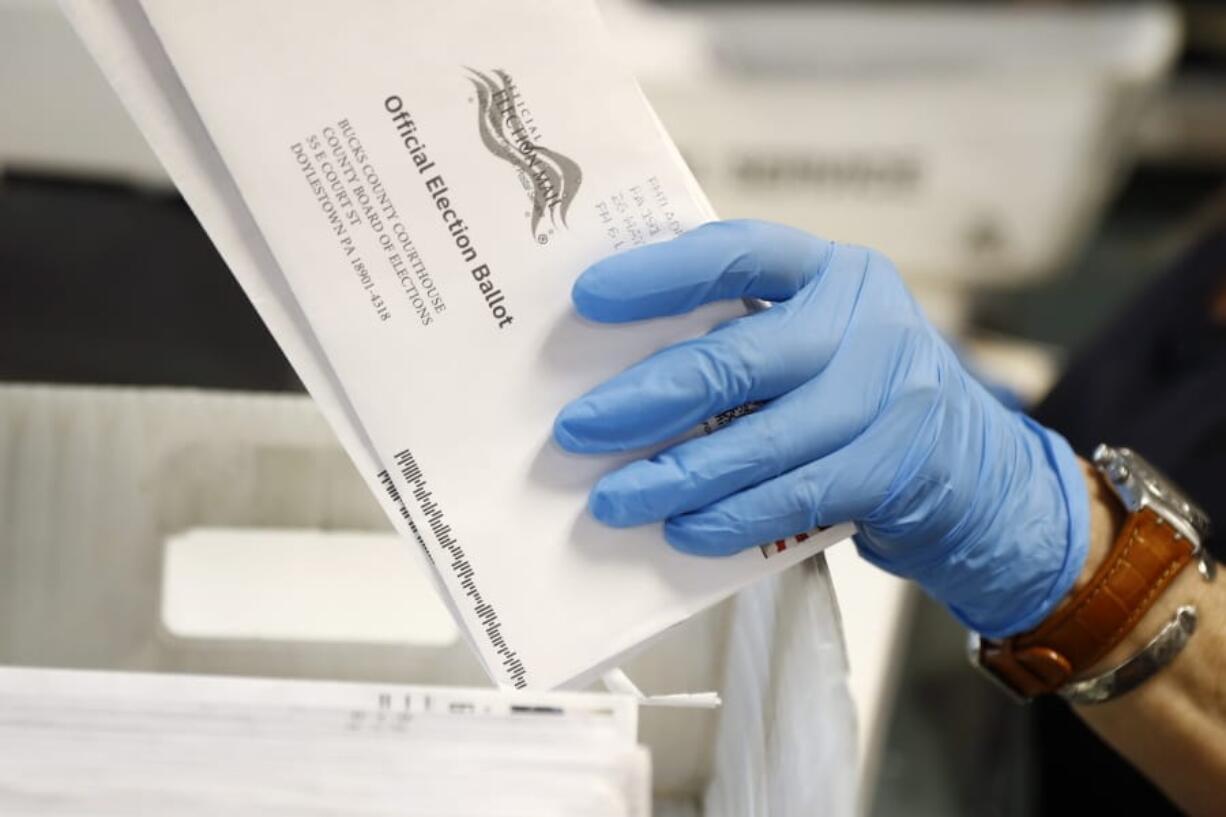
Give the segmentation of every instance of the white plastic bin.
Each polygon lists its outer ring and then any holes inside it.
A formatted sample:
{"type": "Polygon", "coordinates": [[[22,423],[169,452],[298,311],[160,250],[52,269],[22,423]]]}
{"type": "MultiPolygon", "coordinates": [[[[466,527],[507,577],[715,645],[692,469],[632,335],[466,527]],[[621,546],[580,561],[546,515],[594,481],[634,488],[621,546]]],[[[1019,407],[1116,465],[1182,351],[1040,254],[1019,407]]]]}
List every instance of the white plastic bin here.
{"type": "MultiPolygon", "coordinates": [[[[277,572],[258,558],[233,559],[235,541],[256,542],[261,528],[275,541],[291,529],[309,531],[301,562],[285,566],[286,581],[318,581],[320,532],[335,532],[335,543],[353,542],[360,532],[390,530],[375,502],[308,398],[179,390],[0,385],[0,664],[486,686],[489,682],[461,639],[441,637],[438,626],[387,637],[388,629],[357,614],[312,630],[309,621],[287,627],[284,616],[261,614],[249,582],[240,595],[253,614],[231,609],[210,617],[200,584],[211,581],[221,606],[231,596],[218,572],[233,568],[235,582],[277,572]],[[219,530],[239,531],[209,564],[174,550],[219,530]],[[168,573],[166,542],[173,543],[168,573]]],[[[639,739],[651,749],[658,814],[695,814],[707,793],[708,814],[732,817],[809,813],[848,814],[856,793],[855,728],[836,609],[826,587],[824,562],[817,561],[761,584],[666,634],[624,667],[649,692],[719,689],[726,703],[720,710],[644,708],[639,739]]],[[[367,564],[334,571],[350,580],[318,588],[319,604],[357,603],[371,575],[367,564]]],[[[437,621],[437,599],[425,592],[408,559],[389,578],[416,595],[402,612],[437,621]]],[[[304,604],[303,587],[281,588],[268,586],[268,604],[304,604]]]]}

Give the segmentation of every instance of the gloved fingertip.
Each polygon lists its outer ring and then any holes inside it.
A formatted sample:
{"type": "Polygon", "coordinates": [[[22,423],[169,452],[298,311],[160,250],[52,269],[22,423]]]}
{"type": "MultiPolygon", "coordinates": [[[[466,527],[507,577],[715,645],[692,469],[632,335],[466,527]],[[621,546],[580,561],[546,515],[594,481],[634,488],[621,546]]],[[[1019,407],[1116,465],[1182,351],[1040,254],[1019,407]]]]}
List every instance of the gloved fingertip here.
{"type": "Polygon", "coordinates": [[[626,507],[617,494],[602,489],[602,483],[598,483],[589,495],[589,508],[593,516],[603,524],[613,527],[629,527],[642,523],[626,513],[626,507]]]}
{"type": "Polygon", "coordinates": [[[609,269],[617,263],[615,256],[595,263],[582,272],[572,286],[571,297],[575,309],[582,317],[597,322],[616,323],[634,320],[633,316],[627,314],[617,287],[610,284],[616,279],[615,270],[609,269]]]}
{"type": "Polygon", "coordinates": [[[589,496],[589,507],[594,516],[603,523],[611,526],[620,527],[637,523],[628,521],[624,499],[624,492],[618,489],[619,475],[619,470],[602,477],[593,487],[589,496]]]}
{"type": "Polygon", "coordinates": [[[559,413],[555,419],[553,427],[553,438],[560,447],[569,452],[582,454],[589,453],[597,453],[599,449],[586,436],[582,430],[585,408],[577,401],[568,405],[559,413]]]}

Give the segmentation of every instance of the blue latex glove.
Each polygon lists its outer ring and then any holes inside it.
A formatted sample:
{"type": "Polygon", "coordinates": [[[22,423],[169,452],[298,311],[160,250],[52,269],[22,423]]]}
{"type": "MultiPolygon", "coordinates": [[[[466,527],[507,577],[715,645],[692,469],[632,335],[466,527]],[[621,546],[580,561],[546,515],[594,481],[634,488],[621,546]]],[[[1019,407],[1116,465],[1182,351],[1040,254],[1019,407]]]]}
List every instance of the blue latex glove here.
{"type": "Polygon", "coordinates": [[[588,453],[625,451],[667,442],[719,412],[756,400],[767,405],[709,436],[689,439],[607,475],[594,487],[589,507],[598,519],[613,526],[632,526],[664,520],[665,536],[678,550],[717,556],[822,526],[850,520],[857,523],[857,546],[866,558],[893,573],[915,579],[973,629],[997,637],[1028,629],[1042,620],[1071,587],[1085,559],[1089,535],[1087,490],[1074,454],[1062,437],[1000,404],[964,370],[957,357],[923,316],[889,261],[873,250],[830,242],[778,224],[741,221],[708,224],[668,242],[641,247],[599,262],[584,272],[573,288],[573,301],[581,315],[599,322],[622,322],[680,314],[710,301],[748,296],[776,302],[770,309],[723,324],[707,335],[660,351],[566,406],[555,423],[555,440],[568,451],[588,453]]]}

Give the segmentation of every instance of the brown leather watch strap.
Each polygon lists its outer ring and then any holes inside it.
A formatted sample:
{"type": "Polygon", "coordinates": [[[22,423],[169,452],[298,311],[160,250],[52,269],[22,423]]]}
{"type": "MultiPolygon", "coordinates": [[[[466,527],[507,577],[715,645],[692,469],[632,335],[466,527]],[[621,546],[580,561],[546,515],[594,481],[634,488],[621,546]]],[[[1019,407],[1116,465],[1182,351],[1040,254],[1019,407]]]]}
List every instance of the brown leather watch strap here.
{"type": "Polygon", "coordinates": [[[1130,515],[1109,554],[1089,582],[1035,629],[1001,641],[981,640],[980,663],[1021,694],[1028,697],[1053,692],[1097,662],[1124,638],[1193,556],[1193,545],[1148,507],[1130,515]]]}

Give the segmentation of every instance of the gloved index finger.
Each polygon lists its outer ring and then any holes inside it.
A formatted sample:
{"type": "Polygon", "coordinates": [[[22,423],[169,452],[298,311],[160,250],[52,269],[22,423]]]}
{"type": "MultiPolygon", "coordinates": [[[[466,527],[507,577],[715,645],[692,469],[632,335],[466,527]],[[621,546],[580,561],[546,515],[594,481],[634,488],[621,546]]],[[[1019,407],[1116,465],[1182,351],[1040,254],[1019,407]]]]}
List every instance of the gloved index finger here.
{"type": "Polygon", "coordinates": [[[577,280],[571,293],[578,313],[594,321],[617,323],[686,313],[707,302],[748,297],[780,302],[791,297],[821,272],[830,256],[832,243],[794,228],[762,221],[743,220],[708,223],[669,241],[639,247],[605,259],[589,267],[577,280]]]}

